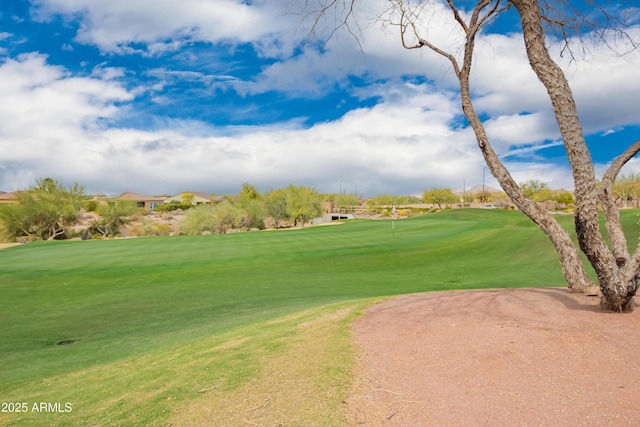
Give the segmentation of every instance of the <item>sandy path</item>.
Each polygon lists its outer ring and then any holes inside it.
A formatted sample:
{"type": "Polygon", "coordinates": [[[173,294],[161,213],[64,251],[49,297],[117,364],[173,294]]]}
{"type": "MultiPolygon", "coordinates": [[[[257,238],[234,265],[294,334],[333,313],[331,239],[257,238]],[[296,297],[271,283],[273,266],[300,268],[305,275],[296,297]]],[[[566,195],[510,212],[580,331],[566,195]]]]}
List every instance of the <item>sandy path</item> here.
{"type": "Polygon", "coordinates": [[[617,314],[601,312],[595,298],[569,292],[566,288],[436,292],[399,297],[372,307],[354,323],[355,342],[360,350],[354,388],[347,405],[351,425],[446,426],[640,426],[640,308],[631,313],[617,314]]]}

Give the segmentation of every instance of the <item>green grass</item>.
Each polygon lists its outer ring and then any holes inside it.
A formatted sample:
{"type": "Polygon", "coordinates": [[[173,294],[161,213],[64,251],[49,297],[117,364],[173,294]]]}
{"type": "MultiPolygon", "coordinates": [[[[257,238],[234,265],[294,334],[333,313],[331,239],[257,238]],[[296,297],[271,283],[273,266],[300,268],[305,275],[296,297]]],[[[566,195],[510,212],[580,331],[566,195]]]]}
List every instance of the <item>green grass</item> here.
{"type": "MultiPolygon", "coordinates": [[[[388,221],[354,221],[343,225],[284,231],[189,237],[167,237],[106,241],[42,242],[0,250],[0,402],[72,402],[74,411],[66,414],[0,414],[0,424],[87,424],[87,419],[98,425],[162,424],[186,407],[215,394],[218,401],[238,390],[245,393],[247,384],[259,376],[263,384],[270,384],[263,374],[269,365],[289,367],[296,341],[307,349],[311,342],[335,342],[348,332],[348,321],[372,300],[393,295],[437,290],[506,287],[565,286],[556,255],[548,239],[519,212],[472,210],[454,210],[406,220],[388,221]],[[300,323],[325,318],[348,308],[349,315],[337,316],[322,338],[298,327],[300,323]],[[221,384],[209,393],[197,393],[210,383],[221,384]]],[[[349,364],[337,354],[316,365],[318,382],[332,369],[348,380],[348,374],[335,367],[349,364]]],[[[623,211],[626,233],[638,237],[637,211],[623,211]]],[[[568,215],[560,220],[570,229],[572,219],[568,215]]],[[[339,403],[343,387],[333,393],[339,403]]],[[[348,340],[343,340],[340,349],[348,348],[348,340]]]]}

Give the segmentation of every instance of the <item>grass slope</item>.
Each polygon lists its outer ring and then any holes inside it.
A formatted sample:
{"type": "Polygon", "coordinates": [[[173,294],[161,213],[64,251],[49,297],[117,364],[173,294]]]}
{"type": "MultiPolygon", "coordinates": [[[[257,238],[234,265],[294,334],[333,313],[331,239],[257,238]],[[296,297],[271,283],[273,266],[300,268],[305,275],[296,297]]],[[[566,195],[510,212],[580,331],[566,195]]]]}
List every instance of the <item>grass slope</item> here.
{"type": "MultiPolygon", "coordinates": [[[[206,422],[236,419],[232,424],[243,424],[253,416],[270,414],[268,419],[317,425],[329,411],[339,413],[339,403],[348,389],[350,358],[348,334],[349,321],[371,302],[387,296],[435,290],[504,287],[565,286],[557,258],[548,239],[518,212],[471,210],[455,210],[396,222],[394,231],[390,221],[355,221],[339,226],[287,231],[205,236],[78,242],[41,242],[0,251],[0,401],[27,403],[29,410],[22,414],[0,413],[0,424],[116,425],[206,422]],[[40,402],[71,402],[72,412],[39,414],[32,405],[40,402]],[[258,401],[246,401],[250,389],[258,401]],[[327,397],[312,405],[318,395],[327,397]]],[[[637,211],[624,211],[623,221],[628,232],[637,236],[637,211]]],[[[569,228],[571,217],[561,218],[569,228]]]]}

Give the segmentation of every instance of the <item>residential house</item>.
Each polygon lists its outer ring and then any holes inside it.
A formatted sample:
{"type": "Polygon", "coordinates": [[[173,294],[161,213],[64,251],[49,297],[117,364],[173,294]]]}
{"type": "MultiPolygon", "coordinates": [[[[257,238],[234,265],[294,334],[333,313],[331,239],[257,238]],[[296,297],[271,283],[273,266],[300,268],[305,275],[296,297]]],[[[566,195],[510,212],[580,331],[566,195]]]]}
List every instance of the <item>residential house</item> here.
{"type": "Polygon", "coordinates": [[[0,204],[14,204],[18,203],[17,194],[14,192],[4,192],[0,191],[0,204]]]}
{"type": "Polygon", "coordinates": [[[155,210],[158,206],[164,202],[166,196],[148,196],[136,193],[130,192],[126,192],[115,198],[115,200],[130,201],[136,202],[136,203],[139,208],[143,208],[149,211],[155,210]]]}
{"type": "Polygon", "coordinates": [[[212,202],[212,198],[210,194],[199,192],[184,192],[164,199],[164,203],[174,203],[185,204],[185,203],[193,205],[209,204],[212,202]]]}

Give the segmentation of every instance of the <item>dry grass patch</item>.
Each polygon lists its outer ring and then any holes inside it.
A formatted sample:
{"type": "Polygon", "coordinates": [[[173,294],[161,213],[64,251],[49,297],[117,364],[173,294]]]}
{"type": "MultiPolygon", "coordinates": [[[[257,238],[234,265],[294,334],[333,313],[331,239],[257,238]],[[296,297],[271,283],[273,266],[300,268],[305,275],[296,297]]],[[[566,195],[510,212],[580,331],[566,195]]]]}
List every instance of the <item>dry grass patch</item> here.
{"type": "Polygon", "coordinates": [[[257,368],[253,375],[237,388],[229,389],[226,378],[220,378],[219,382],[200,390],[200,396],[178,411],[170,424],[179,426],[202,425],[303,425],[328,426],[345,425],[344,401],[349,392],[352,382],[353,354],[350,329],[351,322],[364,308],[374,301],[368,300],[355,303],[342,304],[291,316],[271,323],[272,328],[288,330],[287,335],[263,344],[278,349],[258,354],[255,361],[257,368]]]}
{"type": "Polygon", "coordinates": [[[20,243],[0,243],[0,249],[3,249],[15,246],[20,245],[20,243]]]}
{"type": "Polygon", "coordinates": [[[380,300],[376,298],[329,305],[241,328],[187,344],[53,377],[26,385],[19,393],[6,398],[35,402],[70,402],[73,410],[67,413],[45,413],[3,414],[2,425],[182,425],[299,425],[332,426],[344,424],[345,416],[343,400],[347,397],[352,383],[353,353],[351,346],[351,323],[367,306],[380,300]]]}

